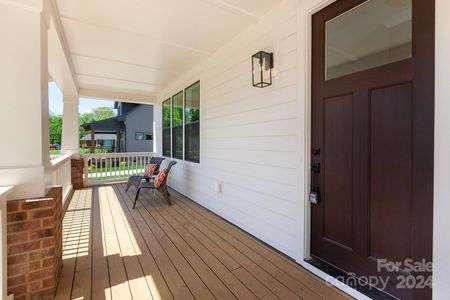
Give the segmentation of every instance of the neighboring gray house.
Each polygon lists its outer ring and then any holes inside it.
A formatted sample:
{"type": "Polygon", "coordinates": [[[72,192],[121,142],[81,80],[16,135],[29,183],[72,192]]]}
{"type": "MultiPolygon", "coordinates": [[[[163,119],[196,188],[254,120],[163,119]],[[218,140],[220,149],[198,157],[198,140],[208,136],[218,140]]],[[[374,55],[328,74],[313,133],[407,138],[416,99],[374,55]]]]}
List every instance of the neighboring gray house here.
{"type": "Polygon", "coordinates": [[[115,117],[82,125],[82,126],[86,131],[90,131],[92,141],[86,141],[86,146],[92,148],[97,146],[96,139],[97,141],[96,135],[103,134],[116,134],[118,143],[112,149],[113,152],[153,152],[153,105],[144,105],[131,103],[115,102],[114,108],[118,110],[118,115],[115,117]]]}
{"type": "MultiPolygon", "coordinates": [[[[125,127],[125,146],[126,152],[153,152],[153,105],[136,105],[135,107],[127,111],[123,116],[125,127]]],[[[121,103],[119,107],[128,104],[126,103],[121,103]]]]}

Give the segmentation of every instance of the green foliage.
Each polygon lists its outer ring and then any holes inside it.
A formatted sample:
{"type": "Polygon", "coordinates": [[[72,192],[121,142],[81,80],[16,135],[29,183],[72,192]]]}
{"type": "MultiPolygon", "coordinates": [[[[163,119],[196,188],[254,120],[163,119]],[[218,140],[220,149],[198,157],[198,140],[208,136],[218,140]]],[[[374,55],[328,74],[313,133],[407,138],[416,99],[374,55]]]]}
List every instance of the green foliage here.
{"type": "MultiPolygon", "coordinates": [[[[81,126],[84,124],[102,120],[112,117],[116,115],[113,109],[109,107],[101,107],[95,108],[92,112],[88,112],[79,115],[79,122],[80,126],[79,130],[79,135],[80,139],[86,135],[86,131],[81,126]]],[[[63,117],[60,115],[53,115],[53,114],[49,116],[49,128],[50,144],[57,144],[61,145],[62,129],[62,123],[63,117]]],[[[100,152],[96,152],[99,153],[105,153],[108,151],[100,152]]],[[[54,152],[58,155],[59,153],[54,152]]],[[[100,149],[99,151],[104,151],[100,149]]]]}
{"type": "Polygon", "coordinates": [[[108,107],[98,107],[100,108],[96,108],[91,112],[87,112],[79,116],[80,129],[79,133],[80,139],[86,135],[86,131],[84,129],[81,125],[93,122],[102,120],[116,116],[112,108],[108,107]]]}
{"type": "Polygon", "coordinates": [[[163,128],[170,128],[171,124],[171,104],[170,100],[163,102],[163,128]]]}
{"type": "Polygon", "coordinates": [[[173,121],[172,119],[172,124],[174,127],[177,126],[181,126],[183,123],[183,108],[179,106],[174,106],[172,110],[172,115],[173,121]]]}
{"type": "Polygon", "coordinates": [[[115,114],[112,108],[108,107],[100,107],[98,108],[94,108],[93,111],[93,115],[94,115],[93,119],[96,121],[98,121],[113,117],[115,116],[115,114]]]}
{"type": "Polygon", "coordinates": [[[62,120],[63,120],[61,115],[50,115],[49,118],[49,131],[50,143],[53,144],[57,144],[61,145],[62,129],[62,120]]]}
{"type": "Polygon", "coordinates": [[[80,114],[79,119],[79,125],[80,123],[79,131],[79,135],[80,139],[86,135],[86,131],[85,130],[81,125],[89,123],[94,122],[94,114],[90,112],[86,112],[88,113],[80,114]]]}
{"type": "MultiPolygon", "coordinates": [[[[95,151],[95,153],[108,153],[108,149],[106,148],[96,148],[95,151]]],[[[80,154],[90,154],[90,149],[80,148],[80,154]]]]}
{"type": "Polygon", "coordinates": [[[186,108],[186,122],[187,124],[197,122],[200,120],[200,109],[198,108],[186,108]]]}
{"type": "Polygon", "coordinates": [[[60,155],[61,154],[61,150],[50,150],[50,155],[60,155]]]}
{"type": "MultiPolygon", "coordinates": [[[[108,153],[108,149],[106,148],[96,148],[95,151],[95,153],[108,153]]],[[[61,150],[50,150],[50,155],[59,155],[61,154],[61,150]]],[[[90,149],[86,149],[82,148],[80,150],[80,154],[90,154],[90,149]]]]}
{"type": "Polygon", "coordinates": [[[83,114],[80,114],[79,118],[80,124],[80,125],[92,122],[95,120],[94,115],[92,112],[87,112],[83,114]]]}

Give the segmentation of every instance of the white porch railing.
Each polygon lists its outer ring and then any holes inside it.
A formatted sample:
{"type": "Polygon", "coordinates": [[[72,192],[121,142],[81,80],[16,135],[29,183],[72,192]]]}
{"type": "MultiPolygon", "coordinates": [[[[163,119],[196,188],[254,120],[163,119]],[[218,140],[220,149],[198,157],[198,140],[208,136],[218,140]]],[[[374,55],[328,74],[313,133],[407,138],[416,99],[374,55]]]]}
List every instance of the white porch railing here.
{"type": "Polygon", "coordinates": [[[51,160],[52,166],[52,185],[62,185],[62,195],[63,206],[72,189],[71,176],[71,155],[62,155],[58,157],[51,160]]]}
{"type": "Polygon", "coordinates": [[[94,154],[88,154],[82,155],[84,162],[83,174],[84,185],[86,186],[100,184],[104,183],[121,181],[133,175],[143,175],[145,167],[149,163],[151,158],[155,156],[155,153],[151,152],[136,152],[132,153],[116,153],[94,154]]]}

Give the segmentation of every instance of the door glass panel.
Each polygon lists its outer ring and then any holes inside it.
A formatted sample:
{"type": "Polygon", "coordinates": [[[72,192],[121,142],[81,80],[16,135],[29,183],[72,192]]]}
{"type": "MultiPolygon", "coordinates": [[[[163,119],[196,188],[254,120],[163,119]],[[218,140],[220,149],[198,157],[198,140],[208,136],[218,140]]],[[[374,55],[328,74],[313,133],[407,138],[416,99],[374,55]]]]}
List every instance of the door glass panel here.
{"type": "Polygon", "coordinates": [[[326,80],[331,79],[409,58],[412,54],[412,0],[369,0],[339,16],[326,22],[326,80]]]}

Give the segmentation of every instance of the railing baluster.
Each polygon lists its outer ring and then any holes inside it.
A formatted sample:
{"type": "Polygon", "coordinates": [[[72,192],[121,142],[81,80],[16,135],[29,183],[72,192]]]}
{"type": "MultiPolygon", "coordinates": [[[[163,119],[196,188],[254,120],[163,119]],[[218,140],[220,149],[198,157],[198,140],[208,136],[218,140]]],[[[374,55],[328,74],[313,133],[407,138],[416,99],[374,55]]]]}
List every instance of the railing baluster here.
{"type": "Polygon", "coordinates": [[[142,162],[141,156],[138,156],[138,162],[139,160],[137,168],[137,172],[140,176],[140,173],[142,162]]]}
{"type": "Polygon", "coordinates": [[[94,179],[96,175],[97,170],[96,165],[96,161],[95,163],[96,158],[91,158],[91,175],[92,181],[96,180],[94,179]]]}
{"type": "MultiPolygon", "coordinates": [[[[147,152],[143,153],[108,153],[98,154],[100,153],[82,155],[84,161],[83,180],[85,186],[89,186],[91,184],[100,184],[104,182],[116,180],[121,180],[133,175],[142,175],[145,169],[145,166],[148,165],[151,159],[156,154],[152,153],[147,152]]],[[[60,181],[64,179],[63,169],[54,171],[54,181],[60,181]]]]}
{"type": "Polygon", "coordinates": [[[118,169],[118,161],[117,163],[118,158],[116,157],[112,159],[114,159],[114,167],[115,177],[113,178],[117,178],[118,174],[120,174],[119,170],[118,169]]]}
{"type": "Polygon", "coordinates": [[[118,174],[117,169],[117,158],[118,157],[114,158],[114,166],[115,168],[114,169],[115,173],[115,177],[116,179],[118,174]]]}

